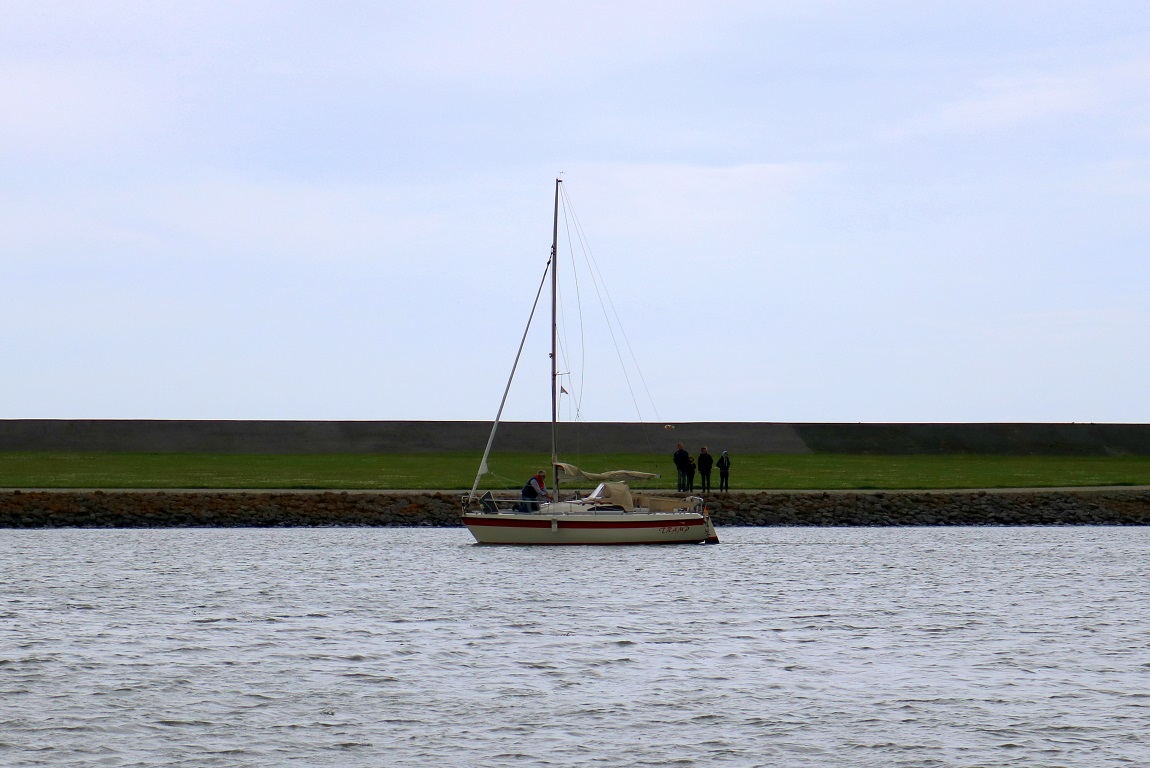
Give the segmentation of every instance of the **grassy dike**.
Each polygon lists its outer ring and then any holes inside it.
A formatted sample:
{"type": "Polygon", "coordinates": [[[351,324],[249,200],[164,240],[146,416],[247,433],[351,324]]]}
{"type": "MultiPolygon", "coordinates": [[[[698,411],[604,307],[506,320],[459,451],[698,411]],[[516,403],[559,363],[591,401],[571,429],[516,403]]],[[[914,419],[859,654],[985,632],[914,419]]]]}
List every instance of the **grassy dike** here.
{"type": "MultiPolygon", "coordinates": [[[[146,453],[0,452],[0,488],[305,489],[367,490],[432,489],[450,491],[470,488],[479,458],[473,453],[273,455],[146,453]]],[[[1150,457],[1099,457],[940,455],[886,456],[830,454],[733,455],[732,490],[753,489],[776,490],[801,489],[840,490],[1084,487],[1134,485],[1150,485],[1150,457]]],[[[591,471],[624,468],[660,473],[661,479],[634,486],[673,490],[675,473],[669,456],[619,454],[572,456],[564,459],[591,471]]],[[[516,490],[536,469],[547,464],[546,455],[501,452],[488,459],[492,473],[484,477],[481,489],[516,490]]]]}

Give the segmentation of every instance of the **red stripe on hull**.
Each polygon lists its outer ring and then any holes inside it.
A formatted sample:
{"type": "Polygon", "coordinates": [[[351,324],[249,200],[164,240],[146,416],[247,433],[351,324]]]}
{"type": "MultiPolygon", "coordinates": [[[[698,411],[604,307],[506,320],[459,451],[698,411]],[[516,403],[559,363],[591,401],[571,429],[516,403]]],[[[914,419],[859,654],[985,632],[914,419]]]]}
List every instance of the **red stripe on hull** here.
{"type": "Polygon", "coordinates": [[[462,522],[466,525],[477,525],[503,527],[532,528],[550,528],[551,524],[549,519],[537,520],[530,520],[508,519],[501,520],[492,518],[474,518],[464,516],[462,522]]]}
{"type": "Polygon", "coordinates": [[[558,522],[559,528],[590,529],[655,528],[689,526],[703,525],[704,521],[700,519],[653,521],[619,522],[605,522],[601,523],[590,521],[563,521],[561,518],[558,522]]]}

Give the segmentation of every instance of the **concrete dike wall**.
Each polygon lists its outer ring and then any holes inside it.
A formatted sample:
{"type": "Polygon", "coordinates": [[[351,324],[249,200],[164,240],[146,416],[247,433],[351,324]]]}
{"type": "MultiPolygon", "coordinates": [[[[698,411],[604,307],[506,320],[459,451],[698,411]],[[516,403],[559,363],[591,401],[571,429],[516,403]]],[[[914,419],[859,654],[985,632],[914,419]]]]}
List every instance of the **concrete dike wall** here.
{"type": "MultiPolygon", "coordinates": [[[[129,528],[349,526],[459,526],[460,492],[195,492],[12,491],[0,493],[0,528],[129,528]]],[[[718,526],[819,526],[1150,525],[1150,491],[1139,489],[939,492],[792,492],[735,493],[707,499],[709,507],[718,526]]]]}
{"type": "MultiPolygon", "coordinates": [[[[559,438],[564,450],[573,452],[670,454],[679,440],[694,450],[705,444],[715,453],[726,449],[734,454],[854,453],[873,454],[1126,455],[1150,455],[1150,424],[967,423],[963,424],[900,423],[887,424],[723,422],[695,422],[666,425],[617,422],[560,424],[559,438]]],[[[181,452],[262,454],[399,453],[481,453],[491,427],[491,422],[443,421],[312,421],[72,420],[0,419],[0,451],[181,452]]],[[[494,450],[550,453],[550,424],[539,422],[505,422],[497,433],[494,450]]]]}

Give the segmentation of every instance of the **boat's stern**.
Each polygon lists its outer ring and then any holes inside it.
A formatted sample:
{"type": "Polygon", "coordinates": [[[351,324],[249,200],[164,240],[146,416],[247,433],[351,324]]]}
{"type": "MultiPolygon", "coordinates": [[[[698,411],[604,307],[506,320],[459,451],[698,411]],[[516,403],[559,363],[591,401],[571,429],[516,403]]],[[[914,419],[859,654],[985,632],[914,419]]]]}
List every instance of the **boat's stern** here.
{"type": "Polygon", "coordinates": [[[702,542],[706,544],[719,544],[720,542],[708,509],[704,508],[703,512],[705,524],[706,539],[702,542]]]}

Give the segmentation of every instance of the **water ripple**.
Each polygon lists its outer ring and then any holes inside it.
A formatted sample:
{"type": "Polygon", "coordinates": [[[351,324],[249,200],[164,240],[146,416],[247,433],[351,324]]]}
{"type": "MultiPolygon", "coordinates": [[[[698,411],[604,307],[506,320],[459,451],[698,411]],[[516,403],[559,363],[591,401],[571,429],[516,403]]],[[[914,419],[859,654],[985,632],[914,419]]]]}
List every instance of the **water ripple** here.
{"type": "Polygon", "coordinates": [[[727,529],[720,547],[636,548],[480,548],[457,529],[83,530],[6,531],[0,549],[0,762],[12,766],[254,766],[291,762],[322,766],[431,765],[544,766],[1026,766],[1150,765],[1150,657],[1144,561],[1150,530],[1125,528],[727,529]]]}

